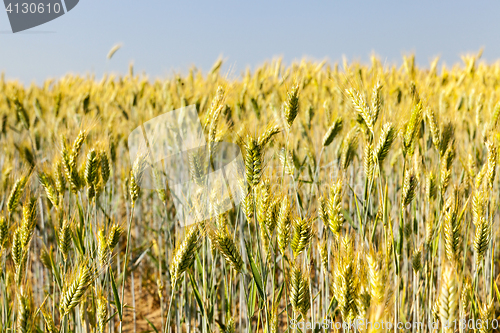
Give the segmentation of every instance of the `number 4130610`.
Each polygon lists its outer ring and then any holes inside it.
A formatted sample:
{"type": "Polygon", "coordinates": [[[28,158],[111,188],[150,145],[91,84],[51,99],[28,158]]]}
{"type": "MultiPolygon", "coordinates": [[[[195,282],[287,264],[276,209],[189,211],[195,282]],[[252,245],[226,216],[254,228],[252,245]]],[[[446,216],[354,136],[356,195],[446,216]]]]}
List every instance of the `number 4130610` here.
{"type": "Polygon", "coordinates": [[[61,10],[61,6],[59,3],[49,4],[37,3],[39,4],[33,3],[23,3],[21,4],[17,3],[13,5],[10,2],[6,8],[6,11],[10,14],[14,12],[15,14],[20,13],[26,14],[29,13],[33,14],[37,13],[41,14],[45,12],[50,13],[59,13],[61,10]]]}

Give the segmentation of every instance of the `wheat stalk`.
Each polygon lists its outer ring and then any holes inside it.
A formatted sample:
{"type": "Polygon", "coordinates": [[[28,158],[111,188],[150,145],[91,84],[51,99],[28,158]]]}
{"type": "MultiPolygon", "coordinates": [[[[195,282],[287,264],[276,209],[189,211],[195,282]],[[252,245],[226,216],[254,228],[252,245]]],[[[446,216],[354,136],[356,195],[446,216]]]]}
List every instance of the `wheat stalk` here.
{"type": "Polygon", "coordinates": [[[71,280],[66,284],[61,296],[61,301],[59,306],[61,314],[64,316],[68,315],[74,307],[75,307],[81,302],[84,297],[85,293],[89,286],[92,282],[93,278],[93,274],[92,270],[87,263],[81,263],[78,267],[73,276],[71,280]]]}
{"type": "Polygon", "coordinates": [[[299,87],[296,83],[288,93],[287,91],[287,99],[283,106],[283,112],[286,123],[287,129],[289,131],[294,121],[298,114],[299,110],[299,87]]]}
{"type": "Polygon", "coordinates": [[[172,284],[174,287],[181,276],[192,264],[199,246],[199,242],[201,237],[201,232],[197,224],[189,228],[186,232],[186,234],[183,240],[175,250],[172,259],[170,267],[170,272],[172,284]]]}

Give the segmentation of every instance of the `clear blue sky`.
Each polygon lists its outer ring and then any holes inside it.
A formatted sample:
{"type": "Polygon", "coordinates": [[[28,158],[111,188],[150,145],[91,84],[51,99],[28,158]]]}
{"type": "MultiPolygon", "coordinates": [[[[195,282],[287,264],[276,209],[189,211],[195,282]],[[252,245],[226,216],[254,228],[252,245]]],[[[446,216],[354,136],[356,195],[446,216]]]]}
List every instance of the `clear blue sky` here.
{"type": "Polygon", "coordinates": [[[231,68],[237,75],[248,66],[253,67],[275,56],[283,56],[286,62],[305,57],[321,60],[327,58],[332,62],[341,61],[343,54],[349,58],[367,62],[373,51],[389,64],[400,63],[402,54],[415,52],[419,65],[428,66],[430,59],[438,55],[449,65],[460,61],[461,54],[477,51],[484,46],[483,60],[494,61],[500,58],[500,1],[464,1],[458,0],[408,1],[286,0],[206,0],[202,1],[186,0],[167,1],[151,0],[80,0],[79,4],[70,12],[51,22],[24,32],[12,34],[5,11],[0,11],[0,72],[4,72],[7,78],[16,78],[25,83],[40,82],[49,77],[59,77],[68,72],[84,74],[93,73],[99,78],[105,72],[126,73],[129,62],[134,61],[136,72],[146,72],[151,78],[165,77],[176,71],[184,71],[194,64],[207,71],[221,54],[227,60],[224,70],[231,68]],[[123,46],[109,62],[106,56],[111,47],[120,41],[123,46]]]}

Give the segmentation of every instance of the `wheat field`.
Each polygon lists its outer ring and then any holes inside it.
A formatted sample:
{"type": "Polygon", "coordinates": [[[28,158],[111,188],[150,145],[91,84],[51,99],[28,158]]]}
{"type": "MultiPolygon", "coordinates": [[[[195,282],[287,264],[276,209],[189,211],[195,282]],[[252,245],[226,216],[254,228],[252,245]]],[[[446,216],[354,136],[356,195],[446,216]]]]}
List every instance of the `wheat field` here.
{"type": "MultiPolygon", "coordinates": [[[[221,60],[206,75],[194,67],[188,73],[157,81],[140,75],[106,76],[102,79],[70,75],[38,85],[25,86],[15,81],[0,80],[0,199],[0,332],[9,332],[228,332],[371,332],[398,331],[425,332],[494,332],[498,326],[499,306],[499,179],[496,175],[500,137],[500,65],[481,63],[479,55],[463,56],[463,63],[443,69],[436,58],[429,68],[418,68],[413,56],[403,57],[402,66],[386,66],[373,56],[371,64],[345,63],[338,65],[305,61],[285,66],[279,58],[230,80],[221,70],[221,60]],[[164,182],[152,190],[140,186],[146,168],[144,160],[130,161],[127,137],[141,124],[163,113],[195,104],[208,143],[235,142],[242,149],[241,203],[220,214],[211,206],[212,217],[186,227],[178,218],[169,185],[164,182]],[[361,321],[364,325],[352,326],[339,325],[361,321]],[[407,328],[408,323],[424,323],[407,328]]],[[[185,166],[194,176],[199,172],[196,161],[185,166]]]]}

